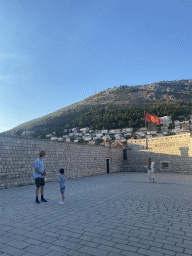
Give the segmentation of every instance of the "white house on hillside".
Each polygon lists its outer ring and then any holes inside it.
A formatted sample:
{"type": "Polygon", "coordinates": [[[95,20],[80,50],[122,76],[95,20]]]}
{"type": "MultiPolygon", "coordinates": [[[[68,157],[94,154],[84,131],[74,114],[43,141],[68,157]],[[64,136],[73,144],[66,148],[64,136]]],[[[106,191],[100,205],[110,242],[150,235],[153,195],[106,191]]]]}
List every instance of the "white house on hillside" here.
{"type": "Polygon", "coordinates": [[[77,128],[72,128],[72,132],[74,133],[77,132],[77,128]]]}
{"type": "Polygon", "coordinates": [[[24,132],[20,135],[30,135],[34,133],[34,131],[30,130],[28,131],[22,131],[24,132]]]}
{"type": "Polygon", "coordinates": [[[51,137],[51,140],[55,140],[54,141],[58,140],[58,137],[51,137]]]}
{"type": "Polygon", "coordinates": [[[123,130],[124,132],[128,132],[132,133],[133,129],[134,128],[129,127],[131,128],[124,128],[123,130]]]}
{"type": "Polygon", "coordinates": [[[52,134],[48,134],[47,133],[46,138],[48,138],[52,137],[52,134]]]}
{"type": "Polygon", "coordinates": [[[106,128],[105,130],[101,130],[101,133],[106,134],[108,134],[108,130],[106,128]]]}
{"type": "Polygon", "coordinates": [[[85,142],[86,141],[89,141],[93,139],[90,137],[84,137],[85,142]]]}
{"type": "Polygon", "coordinates": [[[104,140],[110,139],[110,135],[107,134],[101,138],[104,140]]]}
{"type": "Polygon", "coordinates": [[[109,133],[115,133],[113,134],[120,133],[121,133],[121,129],[113,129],[109,130],[109,133]]]}
{"type": "Polygon", "coordinates": [[[128,132],[124,134],[124,138],[126,138],[126,136],[131,136],[133,134],[130,132],[128,132]]]}
{"type": "Polygon", "coordinates": [[[89,127],[84,127],[86,128],[82,128],[79,130],[83,133],[87,133],[89,131],[89,127]]]}
{"type": "Polygon", "coordinates": [[[148,130],[147,135],[156,135],[157,131],[149,131],[148,130]]]}
{"type": "Polygon", "coordinates": [[[161,121],[162,120],[161,124],[168,123],[172,123],[172,121],[171,116],[163,116],[165,117],[160,117],[161,121]]]}
{"type": "Polygon", "coordinates": [[[98,138],[103,136],[103,134],[101,133],[96,133],[96,137],[98,138]]]}
{"type": "Polygon", "coordinates": [[[77,137],[82,135],[82,133],[80,132],[74,132],[74,137],[77,137]]]}

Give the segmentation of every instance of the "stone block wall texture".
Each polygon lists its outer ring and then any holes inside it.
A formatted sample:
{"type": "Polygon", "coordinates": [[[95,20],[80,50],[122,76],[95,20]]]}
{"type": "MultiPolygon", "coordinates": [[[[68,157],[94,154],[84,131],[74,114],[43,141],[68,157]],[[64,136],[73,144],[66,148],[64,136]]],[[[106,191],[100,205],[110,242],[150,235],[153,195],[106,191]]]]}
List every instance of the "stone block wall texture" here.
{"type": "Polygon", "coordinates": [[[5,136],[0,136],[0,188],[6,188],[25,185],[34,184],[33,173],[35,159],[38,158],[40,150],[45,150],[46,154],[43,160],[45,169],[47,174],[45,177],[45,181],[55,181],[58,177],[60,168],[65,168],[66,178],[72,178],[95,175],[105,174],[107,171],[106,159],[109,159],[109,172],[116,172],[120,171],[123,161],[123,149],[117,149],[108,147],[96,146],[63,142],[56,142],[48,140],[43,140],[20,138],[5,136]]]}
{"type": "Polygon", "coordinates": [[[127,146],[128,156],[128,163],[126,166],[128,171],[146,171],[148,158],[150,157],[156,162],[154,168],[156,172],[170,172],[185,173],[192,174],[192,140],[191,133],[187,133],[183,134],[176,135],[163,137],[152,138],[148,139],[148,149],[146,149],[146,139],[136,140],[130,140],[127,146]]]}

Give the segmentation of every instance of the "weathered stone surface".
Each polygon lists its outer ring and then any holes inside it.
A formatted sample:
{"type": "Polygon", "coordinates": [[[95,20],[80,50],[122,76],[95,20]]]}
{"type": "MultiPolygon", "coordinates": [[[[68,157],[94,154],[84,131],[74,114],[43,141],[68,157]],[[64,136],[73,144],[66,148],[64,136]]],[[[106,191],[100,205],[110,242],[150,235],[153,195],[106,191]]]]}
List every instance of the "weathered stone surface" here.
{"type": "Polygon", "coordinates": [[[150,156],[155,162],[155,167],[154,165],[155,172],[164,172],[168,173],[170,172],[183,173],[187,173],[192,174],[192,138],[190,133],[186,133],[172,136],[151,138],[147,140],[148,144],[148,149],[146,149],[146,139],[136,140],[129,140],[128,147],[128,161],[124,163],[124,167],[122,167],[124,171],[147,171],[147,161],[150,156]],[[167,163],[169,167],[163,167],[163,163],[167,163]]]}
{"type": "Polygon", "coordinates": [[[54,181],[59,174],[59,169],[64,168],[66,172],[66,178],[73,178],[87,176],[104,174],[107,172],[106,159],[109,159],[109,166],[110,172],[119,172],[123,161],[123,149],[113,149],[108,147],[104,147],[71,143],[63,143],[46,140],[29,139],[23,138],[6,137],[0,136],[0,178],[0,188],[5,188],[25,185],[34,184],[33,175],[33,167],[35,159],[38,157],[40,150],[45,150],[46,154],[45,158],[43,160],[45,169],[47,174],[46,181],[54,181]]]}

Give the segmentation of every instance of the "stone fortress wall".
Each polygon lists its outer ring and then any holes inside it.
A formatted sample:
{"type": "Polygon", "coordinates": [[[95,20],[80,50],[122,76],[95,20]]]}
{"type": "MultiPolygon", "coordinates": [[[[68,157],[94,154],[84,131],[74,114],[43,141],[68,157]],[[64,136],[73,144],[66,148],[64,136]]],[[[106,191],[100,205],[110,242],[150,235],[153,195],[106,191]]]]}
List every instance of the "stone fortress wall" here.
{"type": "Polygon", "coordinates": [[[46,150],[46,155],[44,159],[44,166],[47,173],[45,180],[48,181],[54,181],[59,175],[59,169],[64,168],[66,172],[66,178],[75,178],[79,177],[104,174],[107,173],[107,159],[109,159],[109,172],[130,171],[142,171],[146,172],[148,158],[151,157],[155,162],[155,172],[172,172],[192,174],[192,137],[190,133],[164,137],[160,137],[148,139],[148,149],[146,149],[146,139],[136,140],[129,140],[127,147],[127,160],[124,160],[124,155],[123,148],[116,148],[61,142],[45,140],[0,136],[0,188],[6,188],[25,185],[34,184],[33,173],[33,165],[35,160],[38,156],[40,150],[46,150]]]}
{"type": "Polygon", "coordinates": [[[191,133],[181,134],[177,135],[161,137],[152,138],[148,139],[148,149],[146,149],[146,139],[136,140],[129,140],[127,147],[127,154],[128,158],[126,168],[130,171],[146,171],[148,158],[151,157],[155,162],[154,168],[156,172],[170,172],[185,173],[192,174],[192,137],[191,133]]]}
{"type": "Polygon", "coordinates": [[[43,160],[45,169],[47,174],[44,179],[47,181],[54,181],[59,177],[59,168],[64,168],[66,173],[66,178],[75,178],[79,177],[104,174],[107,173],[107,163],[106,159],[109,159],[109,172],[116,172],[120,171],[123,160],[123,149],[111,148],[109,147],[95,146],[63,142],[56,142],[47,140],[31,139],[6,136],[0,136],[0,188],[6,188],[25,185],[34,184],[33,174],[34,162],[39,155],[40,150],[45,150],[46,154],[45,158],[43,160]]]}

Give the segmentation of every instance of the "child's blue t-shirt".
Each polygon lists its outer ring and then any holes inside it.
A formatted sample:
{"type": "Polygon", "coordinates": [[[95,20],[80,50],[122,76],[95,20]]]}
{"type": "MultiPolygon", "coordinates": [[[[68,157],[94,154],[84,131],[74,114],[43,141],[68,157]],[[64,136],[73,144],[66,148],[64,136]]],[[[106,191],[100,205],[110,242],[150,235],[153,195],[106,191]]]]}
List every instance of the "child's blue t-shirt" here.
{"type": "Polygon", "coordinates": [[[60,183],[60,188],[64,188],[65,186],[65,173],[60,175],[58,180],[60,183]]]}

